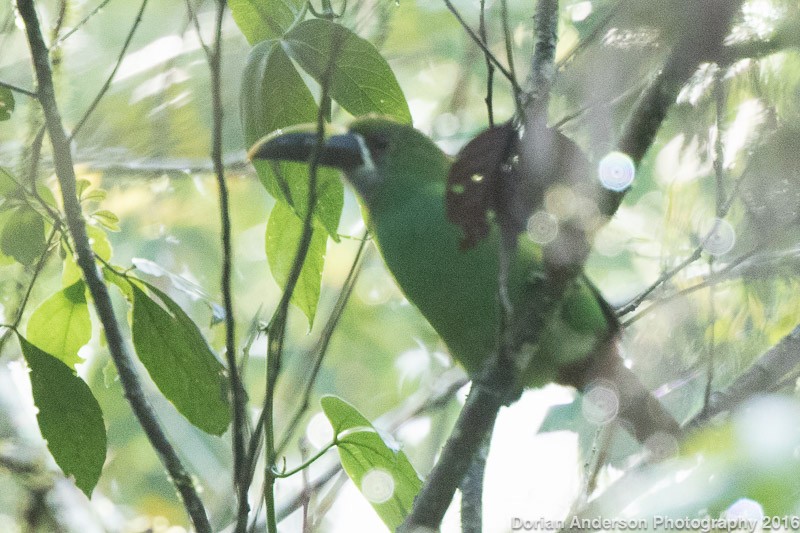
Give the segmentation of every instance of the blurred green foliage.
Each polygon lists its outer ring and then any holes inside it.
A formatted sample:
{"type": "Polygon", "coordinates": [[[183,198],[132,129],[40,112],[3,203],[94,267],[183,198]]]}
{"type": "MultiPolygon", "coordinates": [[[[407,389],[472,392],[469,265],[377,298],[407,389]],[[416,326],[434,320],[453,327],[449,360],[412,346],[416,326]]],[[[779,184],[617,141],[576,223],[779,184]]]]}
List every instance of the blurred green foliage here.
{"type": "MultiPolygon", "coordinates": [[[[713,68],[705,66],[695,75],[669,113],[618,214],[599,234],[586,271],[613,304],[624,304],[698,248],[719,209],[718,193],[731,206],[724,218],[734,231],[733,249],[717,257],[707,253],[671,278],[630,316],[623,343],[626,356],[644,383],[668,392],[661,398],[682,419],[702,408],[708,359],[713,352],[713,389],[722,389],[797,325],[800,263],[800,145],[800,57],[797,39],[800,14],[795,0],[746,1],[731,40],[731,47],[762,39],[776,48],[756,54],[762,59],[736,61],[724,75],[721,131],[717,131],[713,68]],[[713,165],[716,137],[722,136],[724,177],[720,188],[713,165]]],[[[74,140],[76,171],[87,183],[83,200],[95,253],[149,282],[179,305],[218,354],[225,343],[218,317],[220,260],[217,190],[210,173],[211,91],[202,45],[183,2],[152,2],[110,89],[74,140]]],[[[268,320],[280,296],[265,253],[265,233],[277,190],[245,162],[245,149],[269,129],[315,119],[321,66],[270,41],[289,29],[302,8],[300,3],[229,1],[233,14],[223,24],[223,144],[233,209],[235,310],[238,340],[247,341],[250,323],[268,320]],[[307,104],[290,122],[280,122],[271,109],[253,132],[239,120],[242,90],[257,83],[269,90],[270,79],[248,80],[244,68],[277,58],[296,75],[297,92],[274,95],[282,112],[301,101],[307,104]],[[274,19],[273,4],[288,8],[273,21],[250,29],[242,23],[253,11],[274,19]]],[[[612,149],[629,110],[692,15],[684,0],[563,2],[557,58],[562,62],[554,87],[550,117],[596,161],[612,149]]],[[[482,54],[439,1],[351,1],[340,23],[376,46],[390,66],[409,108],[396,110],[452,153],[486,126],[486,67],[482,54]]],[[[323,394],[339,394],[371,421],[404,401],[413,391],[432,384],[447,366],[435,354],[443,346],[417,312],[403,299],[373,249],[337,329],[315,387],[312,405],[323,394]]],[[[695,450],[708,460],[698,468],[692,455],[658,466],[620,497],[630,504],[631,493],[651,494],[639,512],[720,513],[739,498],[753,498],[769,513],[797,512],[796,434],[778,430],[774,441],[752,443],[751,436],[771,432],[744,414],[715,432],[699,435],[695,450]],[[779,457],[788,474],[761,460],[779,457]],[[674,481],[675,473],[691,470],[695,473],[674,481]]],[[[50,229],[46,211],[59,205],[47,138],[36,177],[41,202],[30,202],[28,164],[42,119],[31,98],[0,88],[0,302],[6,324],[16,315],[50,229]]],[[[90,344],[76,352],[78,342],[86,338],[84,319],[73,314],[81,332],[64,333],[60,355],[86,379],[103,412],[110,451],[95,491],[128,508],[128,516],[164,516],[170,524],[187,524],[182,507],[125,402],[99,328],[94,324],[90,344]]],[[[320,229],[340,242],[317,238],[317,257],[325,256],[318,305],[300,305],[307,316],[317,316],[312,329],[300,310],[292,309],[283,375],[278,387],[276,423],[279,436],[296,406],[311,364],[308,357],[348,273],[363,228],[353,197],[332,175],[325,178],[338,195],[343,215],[317,216],[320,229]]],[[[112,1],[54,49],[56,84],[66,127],[77,124],[110,72],[139,3],[112,1]]],[[[231,520],[229,438],[209,436],[188,423],[148,380],[148,395],[199,484],[217,529],[231,520]]],[[[34,310],[82,303],[65,295],[80,277],[68,247],[62,242],[34,285],[21,324],[43,323],[34,310]]],[[[0,6],[0,82],[33,89],[28,49],[10,3],[0,6]]],[[[530,2],[508,2],[516,70],[524,81],[533,44],[530,2]]],[[[406,449],[413,464],[424,474],[452,421],[454,400],[423,440],[406,449]]],[[[245,379],[253,406],[263,398],[265,341],[258,337],[249,348],[245,379]]],[[[488,48],[504,58],[499,2],[487,2],[488,48]]],[[[497,122],[515,112],[508,83],[495,74],[493,107],[497,122]]],[[[579,417],[573,405],[553,428],[580,430],[584,451],[591,453],[593,430],[569,425],[579,417]]],[[[343,123],[362,109],[345,101],[352,91],[344,87],[332,110],[332,122],[343,123]]],[[[194,4],[204,43],[210,42],[213,11],[211,3],[194,4]]],[[[77,25],[95,5],[72,1],[65,12],[64,29],[77,25]]],[[[45,29],[57,24],[58,1],[37,2],[45,29]]],[[[472,27],[478,27],[477,1],[454,1],[472,27]]],[[[753,406],[761,414],[776,410],[792,418],[796,404],[753,406]]],[[[19,517],[19,501],[2,497],[0,513],[19,517]]],[[[3,343],[2,365],[22,355],[14,342],[3,343]]],[[[15,481],[1,477],[0,494],[16,494],[15,481]]],[[[117,294],[118,317],[129,313],[123,295],[117,294]]],[[[623,464],[630,449],[623,444],[614,464],[623,464]]],[[[298,484],[279,484],[280,494],[292,494],[298,484]]],[[[300,452],[291,445],[287,461],[300,461],[300,452]]],[[[295,33],[324,22],[317,20],[294,27],[295,33]]],[[[248,95],[256,105],[264,105],[263,92],[248,95]]],[[[605,512],[622,513],[624,506],[611,503],[605,512]]],[[[75,474],[81,488],[91,484],[75,474]]],[[[794,395],[793,379],[784,390],[794,395]]]]}

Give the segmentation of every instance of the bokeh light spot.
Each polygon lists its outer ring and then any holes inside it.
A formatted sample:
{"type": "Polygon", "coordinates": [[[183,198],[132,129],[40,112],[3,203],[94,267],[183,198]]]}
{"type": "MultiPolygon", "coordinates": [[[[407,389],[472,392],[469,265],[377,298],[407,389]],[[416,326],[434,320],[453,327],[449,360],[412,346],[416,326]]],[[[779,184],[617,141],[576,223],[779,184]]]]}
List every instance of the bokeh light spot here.
{"type": "Polygon", "coordinates": [[[395,488],[395,482],[393,476],[385,470],[378,468],[374,468],[363,475],[361,483],[361,491],[366,499],[373,503],[383,503],[389,500],[393,496],[395,488]]]}
{"type": "Polygon", "coordinates": [[[588,390],[584,393],[581,407],[584,418],[592,424],[600,425],[604,425],[612,421],[617,417],[619,410],[619,398],[617,393],[610,384],[600,383],[590,386],[588,390]]]}
{"type": "Polygon", "coordinates": [[[558,232],[558,222],[555,216],[545,211],[538,211],[529,218],[527,225],[527,232],[531,240],[539,244],[546,244],[554,240],[558,232]]]}
{"type": "Polygon", "coordinates": [[[702,233],[706,237],[702,243],[703,249],[710,254],[716,256],[723,255],[733,249],[736,241],[736,232],[732,225],[723,219],[715,218],[702,233]]]}
{"type": "Polygon", "coordinates": [[[635,175],[635,166],[632,159],[626,154],[619,152],[610,152],[599,162],[598,172],[599,178],[603,186],[613,191],[621,191],[629,187],[633,182],[635,175]]]}
{"type": "Polygon", "coordinates": [[[306,428],[306,437],[311,445],[316,449],[320,449],[330,443],[333,439],[333,430],[327,417],[322,412],[318,412],[310,419],[306,428]]]}
{"type": "Polygon", "coordinates": [[[725,512],[725,518],[729,521],[745,521],[761,524],[764,514],[762,506],[757,502],[751,499],[745,498],[741,498],[732,504],[725,512]]]}

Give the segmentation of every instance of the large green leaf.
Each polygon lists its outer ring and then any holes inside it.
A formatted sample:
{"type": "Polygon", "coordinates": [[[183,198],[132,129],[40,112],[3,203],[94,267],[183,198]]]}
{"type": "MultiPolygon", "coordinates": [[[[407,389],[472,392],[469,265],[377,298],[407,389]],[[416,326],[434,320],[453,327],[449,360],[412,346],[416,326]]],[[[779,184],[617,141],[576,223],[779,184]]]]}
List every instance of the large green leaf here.
{"type": "MultiPolygon", "coordinates": [[[[243,77],[241,95],[241,116],[247,144],[251,145],[264,136],[276,130],[294,125],[315,122],[317,118],[317,106],[311,93],[277,40],[269,40],[260,43],[251,50],[243,77]]],[[[265,161],[253,161],[259,177],[268,192],[278,200],[292,206],[300,218],[304,217],[308,207],[308,194],[309,176],[308,165],[297,163],[269,163],[265,161]]],[[[343,186],[336,172],[328,168],[317,169],[318,200],[315,212],[316,218],[334,239],[338,241],[338,226],[343,204],[343,186]]]]}
{"type": "Polygon", "coordinates": [[[132,331],[133,343],[139,358],[160,390],[190,422],[207,433],[220,435],[226,431],[230,421],[230,417],[224,368],[210,348],[196,325],[177,304],[165,294],[154,287],[140,280],[129,282],[133,296],[132,331]],[[138,285],[143,286],[161,302],[156,301],[138,285]]]}
{"type": "Polygon", "coordinates": [[[304,2],[300,0],[228,0],[228,5],[235,21],[251,45],[272,38],[280,37],[302,14],[304,2]]]}
{"type": "Polygon", "coordinates": [[[0,249],[4,254],[12,257],[23,265],[30,266],[44,253],[46,246],[44,231],[45,227],[44,219],[38,212],[27,206],[23,205],[13,210],[12,214],[3,227],[0,237],[0,249]]]}
{"type": "Polygon", "coordinates": [[[65,474],[74,476],[76,485],[89,497],[100,476],[106,455],[106,433],[101,409],[86,383],[74,374],[72,370],[60,360],[41,350],[22,337],[18,336],[22,352],[30,369],[30,376],[33,398],[38,411],[37,419],[40,430],[54,459],[65,474]]]}
{"type": "Polygon", "coordinates": [[[325,396],[320,400],[323,410],[333,427],[342,465],[348,475],[368,500],[385,524],[393,531],[399,527],[411,509],[414,499],[421,488],[422,482],[404,453],[391,444],[386,442],[368,420],[351,405],[336,396],[325,396]]]}
{"type": "MultiPolygon", "coordinates": [[[[285,289],[303,231],[303,222],[287,207],[279,202],[272,208],[266,231],[265,246],[268,263],[273,277],[281,288],[285,289]]],[[[304,312],[309,322],[309,328],[312,326],[319,298],[322,274],[327,245],[327,235],[317,226],[313,231],[305,261],[290,301],[304,312]]]]}
{"type": "Polygon", "coordinates": [[[377,113],[393,117],[402,122],[411,123],[411,116],[403,93],[389,65],[372,44],[358,36],[343,26],[323,19],[312,19],[300,23],[285,36],[284,41],[286,49],[293,59],[320,84],[325,83],[326,73],[330,72],[329,95],[350,113],[357,116],[372,113],[377,113]],[[328,67],[333,61],[333,68],[328,67]]]}
{"type": "Polygon", "coordinates": [[[42,350],[59,359],[72,368],[82,360],[78,355],[78,350],[91,339],[91,323],[88,307],[85,296],[85,285],[80,279],[72,285],[52,295],[35,309],[28,322],[27,329],[27,339],[42,350]]]}

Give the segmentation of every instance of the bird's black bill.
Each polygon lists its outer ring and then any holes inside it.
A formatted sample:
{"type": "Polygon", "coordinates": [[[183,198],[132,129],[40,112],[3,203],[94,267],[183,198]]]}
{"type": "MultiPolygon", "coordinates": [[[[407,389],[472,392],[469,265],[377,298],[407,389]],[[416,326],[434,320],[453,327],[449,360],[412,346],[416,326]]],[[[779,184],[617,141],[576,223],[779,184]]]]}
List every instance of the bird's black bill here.
{"type": "MultiPolygon", "coordinates": [[[[292,133],[273,134],[262,139],[253,146],[247,155],[252,160],[263,160],[309,162],[317,143],[317,134],[308,132],[290,132],[292,133]]],[[[363,164],[362,149],[363,144],[356,134],[348,133],[329,137],[325,141],[318,159],[320,164],[345,170],[354,168],[363,164]]]]}

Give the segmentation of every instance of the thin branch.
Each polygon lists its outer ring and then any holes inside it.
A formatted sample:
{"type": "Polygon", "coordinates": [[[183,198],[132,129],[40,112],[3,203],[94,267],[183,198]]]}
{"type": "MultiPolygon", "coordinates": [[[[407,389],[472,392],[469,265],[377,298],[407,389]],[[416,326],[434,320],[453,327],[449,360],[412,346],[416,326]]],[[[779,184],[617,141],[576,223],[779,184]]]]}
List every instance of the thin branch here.
{"type": "Polygon", "coordinates": [[[51,248],[54,239],[58,232],[57,226],[54,226],[47,238],[45,247],[35,266],[27,287],[18,307],[16,315],[12,323],[1,327],[8,328],[0,336],[0,353],[11,333],[18,327],[21,322],[34,286],[44,268],[49,257],[52,251],[51,248]]]}
{"type": "MultiPolygon", "coordinates": [[[[665,272],[647,288],[629,302],[615,311],[617,316],[621,317],[634,311],[658,288],[673,278],[679,273],[702,256],[705,244],[714,233],[719,230],[719,221],[726,217],[738,195],[743,181],[749,174],[747,167],[736,181],[730,195],[727,199],[723,199],[718,191],[716,201],[716,221],[701,239],[700,243],[686,259],[671,269],[665,272]]],[[[722,155],[722,145],[718,147],[719,153],[716,157],[721,161],[722,155]]],[[[717,174],[718,188],[722,188],[722,178],[717,174]]],[[[720,133],[718,130],[718,140],[721,144],[720,133]]],[[[721,166],[717,173],[723,172],[721,166]]],[[[715,159],[715,170],[717,164],[715,159]]]]}
{"type": "Polygon", "coordinates": [[[10,90],[27,96],[34,99],[39,98],[36,92],[26,89],[17,86],[6,82],[0,81],[0,88],[5,88],[10,90]]]}
{"type": "MultiPolygon", "coordinates": [[[[275,450],[279,455],[285,449],[309,407],[311,395],[324,359],[327,353],[329,345],[340,319],[349,300],[361,270],[366,245],[369,241],[365,232],[362,238],[341,291],[316,345],[311,351],[309,355],[313,354],[313,364],[304,389],[300,396],[301,400],[296,411],[287,425],[282,439],[275,450]]],[[[305,357],[302,359],[307,361],[310,357],[305,357]]]]}
{"type": "MultiPolygon", "coordinates": [[[[281,367],[290,299],[298,282],[312,238],[314,213],[318,199],[317,182],[317,172],[324,142],[325,124],[325,105],[320,105],[317,115],[317,138],[309,161],[309,183],[307,203],[307,211],[304,218],[302,231],[295,257],[287,279],[282,297],[268,329],[267,368],[267,386],[263,415],[265,422],[265,484],[264,497],[267,513],[267,532],[277,533],[274,487],[275,479],[273,472],[277,457],[275,444],[274,421],[274,398],[277,380],[281,367]]],[[[342,43],[338,41],[331,44],[334,51],[329,59],[322,85],[321,104],[329,98],[329,81],[335,64],[336,52],[342,43]]]]}
{"type": "Polygon", "coordinates": [[[514,90],[515,94],[521,94],[522,90],[514,77],[508,69],[502,65],[481,39],[465,21],[450,0],[443,0],[446,6],[456,18],[463,28],[474,42],[479,46],[486,56],[511,84],[514,90]]]}
{"type": "Polygon", "coordinates": [[[634,311],[647,299],[650,294],[660,287],[702,256],[703,249],[702,245],[696,247],[692,254],[680,263],[671,269],[665,272],[647,288],[629,302],[616,311],[617,316],[621,317],[634,311]]]}
{"type": "Polygon", "coordinates": [[[563,66],[577,56],[581,51],[594,42],[613,19],[628,0],[618,0],[609,10],[605,17],[592,29],[591,33],[577,43],[556,65],[556,70],[560,70],[563,66]]]}
{"type": "Polygon", "coordinates": [[[289,470],[278,470],[273,467],[273,476],[277,478],[288,478],[308,468],[312,464],[318,460],[330,450],[338,445],[338,441],[335,439],[324,446],[309,458],[304,460],[301,464],[289,470]]]}
{"type": "Polygon", "coordinates": [[[762,248],[767,244],[761,242],[759,246],[738,257],[730,262],[726,267],[717,271],[711,276],[701,282],[681,290],[675,292],[656,301],[640,312],[622,323],[622,327],[626,328],[658,308],[676,299],[705,288],[715,285],[728,278],[727,274],[752,257],[762,248]]]}
{"type": "Polygon", "coordinates": [[[553,124],[552,129],[559,130],[566,124],[581,117],[588,111],[597,108],[609,108],[634,95],[640,94],[647,83],[640,82],[627,89],[617,96],[608,101],[595,100],[586,104],[569,114],[564,116],[553,124]]]}
{"type": "MultiPolygon", "coordinates": [[[[494,127],[493,97],[494,68],[490,56],[484,53],[486,63],[487,75],[487,81],[486,96],[484,100],[487,108],[488,121],[489,127],[494,127]]],[[[480,0],[479,29],[479,34],[481,39],[484,44],[488,42],[486,29],[485,12],[485,0],[480,0]]]]}
{"type": "MultiPolygon", "coordinates": [[[[238,366],[233,299],[231,287],[232,257],[232,236],[230,214],[230,202],[223,161],[222,137],[223,117],[221,74],[222,64],[222,26],[226,5],[225,1],[218,0],[215,18],[213,49],[204,48],[211,76],[211,84],[213,119],[211,155],[218,187],[222,254],[221,277],[220,283],[223,301],[225,330],[225,351],[229,384],[231,393],[232,428],[233,482],[237,497],[237,524],[245,527],[249,511],[248,493],[249,485],[245,471],[245,433],[247,429],[246,394],[238,366]]],[[[197,27],[198,37],[202,41],[199,27],[197,27]]]]}
{"type": "Polygon", "coordinates": [[[142,19],[143,13],[149,0],[142,0],[139,10],[125,40],[117,60],[110,74],[94,99],[82,117],[72,131],[68,140],[72,141],[84,125],[96,108],[110,87],[117,72],[126,54],[133,37],[142,19]]]}
{"type": "Polygon", "coordinates": [[[97,6],[79,22],[71,29],[62,36],[57,39],[53,42],[51,46],[55,46],[60,44],[83,26],[103,8],[111,1],[109,0],[104,0],[97,6]]]}
{"type": "MultiPolygon", "coordinates": [[[[512,38],[509,25],[509,18],[507,0],[501,0],[501,19],[504,37],[504,41],[507,60],[509,67],[509,71],[513,79],[517,79],[514,63],[514,58],[512,44],[512,38]]],[[[520,95],[516,95],[518,99],[520,95]]]]}
{"type": "Polygon", "coordinates": [[[208,57],[212,56],[212,52],[209,48],[208,45],[204,42],[201,29],[198,18],[197,19],[197,14],[192,4],[192,0],[186,0],[186,4],[189,18],[193,25],[200,44],[202,48],[208,57]]]}
{"type": "MultiPolygon", "coordinates": [[[[674,103],[680,90],[696,70],[699,64],[709,57],[716,56],[723,47],[723,41],[728,32],[734,15],[738,10],[743,0],[694,0],[694,5],[686,6],[696,14],[690,23],[678,44],[673,48],[661,70],[641,96],[623,129],[623,133],[617,143],[617,150],[626,154],[638,165],[651,146],[669,109],[674,103]]],[[[601,213],[608,216],[613,215],[620,205],[626,191],[613,191],[605,189],[599,203],[601,213]]]]}
{"type": "Polygon", "coordinates": [[[733,409],[746,400],[756,395],[770,390],[774,384],[781,382],[782,378],[797,368],[800,363],[800,324],[776,344],[763,353],[746,372],[742,374],[729,386],[725,390],[713,392],[706,407],[684,426],[691,429],[697,429],[716,415],[733,409]]]}
{"type": "Polygon", "coordinates": [[[76,259],[92,297],[98,317],[104,329],[109,351],[116,366],[126,396],[149,440],[168,472],[196,529],[202,533],[210,533],[211,529],[206,512],[192,481],[167,437],[152,408],[146,400],[133,359],[128,352],[119,324],[116,319],[109,293],[95,262],[76,190],[76,179],[71,156],[70,143],[65,133],[55,95],[47,48],[44,42],[35,9],[32,0],[17,0],[17,8],[25,25],[37,80],[38,92],[53,150],[56,175],[60,185],[67,224],[75,245],[76,259]]]}

